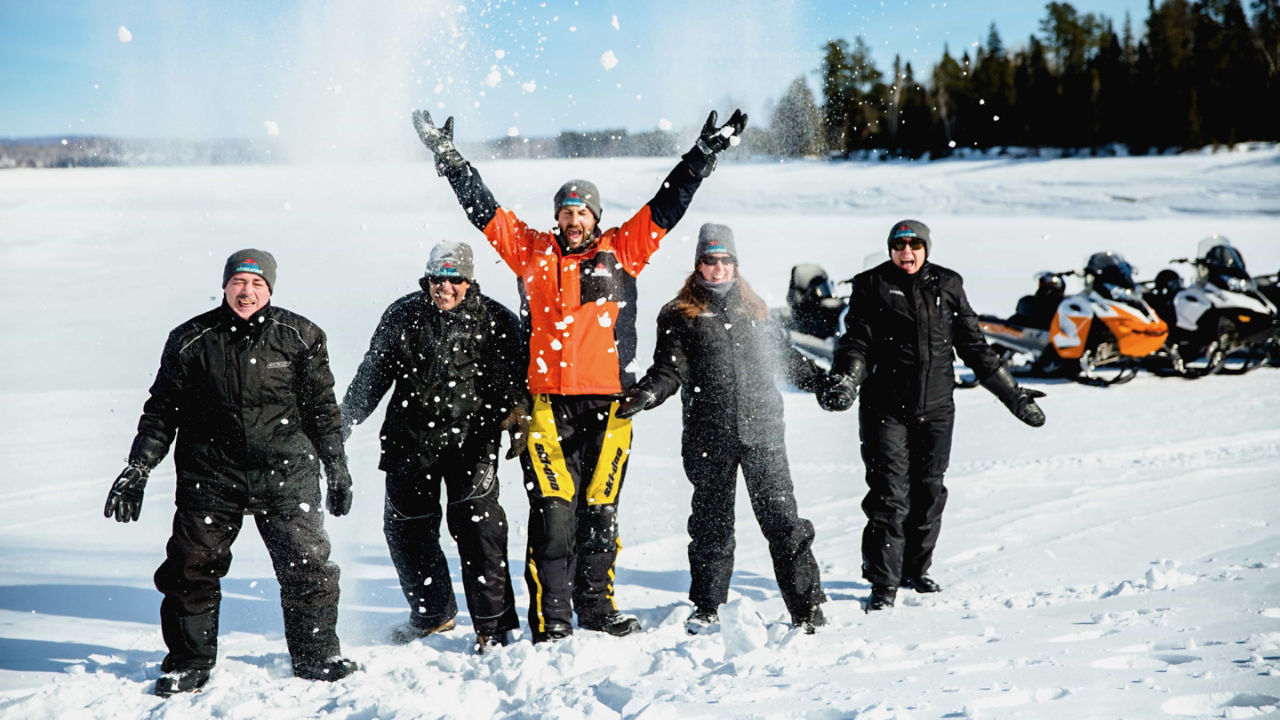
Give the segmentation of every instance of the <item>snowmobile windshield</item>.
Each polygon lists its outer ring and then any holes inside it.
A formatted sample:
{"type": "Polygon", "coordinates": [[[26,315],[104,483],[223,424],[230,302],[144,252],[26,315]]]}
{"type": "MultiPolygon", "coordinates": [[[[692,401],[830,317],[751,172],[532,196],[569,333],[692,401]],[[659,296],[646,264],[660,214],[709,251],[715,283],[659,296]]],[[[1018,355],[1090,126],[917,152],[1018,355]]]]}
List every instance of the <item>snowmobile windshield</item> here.
{"type": "Polygon", "coordinates": [[[809,298],[816,300],[821,300],[834,297],[835,293],[834,283],[828,277],[819,277],[811,281],[808,293],[809,298]]]}
{"type": "Polygon", "coordinates": [[[1133,277],[1133,268],[1121,255],[1111,252],[1093,254],[1086,265],[1085,272],[1093,286],[1102,293],[1104,284],[1132,290],[1136,287],[1133,277]]]}
{"type": "Polygon", "coordinates": [[[1237,249],[1225,242],[1222,244],[1214,245],[1205,250],[1200,259],[1200,265],[1207,281],[1215,285],[1237,292],[1244,292],[1252,288],[1254,284],[1246,269],[1243,258],[1237,249]]]}
{"type": "Polygon", "coordinates": [[[1145,301],[1139,291],[1135,288],[1103,282],[1104,283],[1095,283],[1096,290],[1104,297],[1127,304],[1139,309],[1145,309],[1146,305],[1145,301]]]}

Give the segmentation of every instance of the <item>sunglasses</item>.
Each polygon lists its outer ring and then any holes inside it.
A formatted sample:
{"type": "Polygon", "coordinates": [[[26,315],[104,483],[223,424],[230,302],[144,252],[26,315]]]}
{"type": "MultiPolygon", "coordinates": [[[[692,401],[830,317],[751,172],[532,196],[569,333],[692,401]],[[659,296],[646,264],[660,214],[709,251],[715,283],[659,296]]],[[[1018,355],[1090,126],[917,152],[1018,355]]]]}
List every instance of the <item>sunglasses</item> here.
{"type": "Polygon", "coordinates": [[[731,256],[704,256],[700,259],[700,263],[709,266],[723,265],[730,266],[736,265],[736,259],[731,256]]]}
{"type": "Polygon", "coordinates": [[[434,276],[429,276],[427,279],[429,283],[438,285],[448,283],[448,284],[457,285],[465,284],[469,282],[468,280],[459,276],[444,276],[436,275],[434,276]]]}
{"type": "Polygon", "coordinates": [[[912,250],[921,250],[925,248],[925,244],[924,240],[917,238],[913,238],[909,240],[903,239],[896,239],[890,242],[890,249],[896,252],[905,250],[909,245],[912,250]]]}

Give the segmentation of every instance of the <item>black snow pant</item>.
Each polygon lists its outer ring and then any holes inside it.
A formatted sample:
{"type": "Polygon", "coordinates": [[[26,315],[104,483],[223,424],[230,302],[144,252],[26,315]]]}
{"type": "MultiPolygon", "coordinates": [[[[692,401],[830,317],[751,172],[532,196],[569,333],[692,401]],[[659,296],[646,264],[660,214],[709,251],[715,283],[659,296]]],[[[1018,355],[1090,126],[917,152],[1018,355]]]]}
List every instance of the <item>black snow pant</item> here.
{"type": "Polygon", "coordinates": [[[785,447],[780,443],[749,447],[733,441],[716,443],[714,448],[684,446],[682,452],[685,473],[693,486],[692,507],[688,522],[690,541],[688,551],[691,579],[689,598],[698,609],[711,610],[726,602],[734,563],[735,537],[735,499],[738,471],[741,467],[752,509],[769,547],[776,581],[787,608],[793,618],[806,616],[811,608],[825,601],[818,567],[812,551],[814,529],[811,522],[799,517],[785,447]]]}
{"type": "Polygon", "coordinates": [[[861,455],[866,469],[867,494],[861,504],[867,519],[862,541],[863,577],[875,585],[897,587],[902,576],[920,577],[929,569],[941,526],[941,518],[948,495],[942,479],[948,466],[954,422],[954,408],[949,405],[927,415],[904,419],[869,408],[864,403],[860,408],[861,455]]]}
{"type": "Polygon", "coordinates": [[[457,544],[466,603],[476,634],[493,635],[519,627],[507,557],[508,523],[499,499],[499,484],[496,474],[496,461],[486,452],[442,458],[426,472],[387,473],[384,515],[384,535],[406,599],[411,609],[411,622],[429,630],[453,618],[458,612],[449,570],[440,542],[441,507],[440,486],[445,486],[447,502],[445,513],[449,532],[457,544]]]}
{"type": "Polygon", "coordinates": [[[530,593],[529,623],[536,641],[549,628],[570,629],[573,610],[581,621],[595,622],[617,611],[613,588],[614,565],[620,545],[616,511],[630,450],[632,421],[615,417],[617,402],[607,395],[569,396],[537,395],[534,399],[527,451],[521,457],[530,505],[525,579],[530,593]]]}
{"type": "MultiPolygon", "coordinates": [[[[243,525],[244,512],[178,509],[174,515],[172,535],[166,547],[167,557],[154,575],[155,586],[164,596],[161,607],[161,626],[168,653],[161,666],[164,671],[212,668],[216,662],[219,606],[221,598],[220,579],[228,573],[232,558],[230,550],[243,525]]],[[[339,566],[329,561],[330,541],[323,527],[323,512],[317,507],[305,510],[296,507],[254,515],[257,527],[272,560],[281,595],[286,642],[295,667],[324,660],[341,653],[336,628],[339,593],[339,566]]]]}

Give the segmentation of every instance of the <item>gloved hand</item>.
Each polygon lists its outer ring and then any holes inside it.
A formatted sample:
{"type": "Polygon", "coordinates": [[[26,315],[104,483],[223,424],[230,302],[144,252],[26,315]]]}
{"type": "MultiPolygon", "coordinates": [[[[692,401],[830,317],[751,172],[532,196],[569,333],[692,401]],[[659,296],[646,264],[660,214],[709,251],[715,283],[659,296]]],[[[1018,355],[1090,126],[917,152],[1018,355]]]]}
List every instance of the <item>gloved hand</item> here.
{"type": "Polygon", "coordinates": [[[324,461],[324,471],[327,481],[326,507],[330,514],[336,517],[346,515],[351,509],[353,500],[352,481],[345,457],[339,456],[324,461]]]}
{"type": "Polygon", "coordinates": [[[414,125],[422,142],[433,154],[438,175],[445,176],[452,170],[464,166],[465,162],[453,142],[453,116],[448,118],[440,129],[435,126],[428,111],[424,110],[416,110],[412,115],[414,125]]]}
{"type": "Polygon", "coordinates": [[[509,438],[509,449],[504,457],[509,460],[517,457],[525,452],[527,446],[530,418],[525,408],[517,406],[502,421],[499,426],[501,430],[507,431],[509,438]]]}
{"type": "Polygon", "coordinates": [[[994,394],[1019,420],[1032,427],[1039,427],[1045,424],[1045,415],[1035,402],[1036,398],[1044,397],[1045,393],[1037,390],[1020,387],[1006,368],[1002,367],[981,382],[982,386],[994,394]]]}
{"type": "Polygon", "coordinates": [[[150,470],[143,466],[131,464],[124,469],[115,481],[109,492],[104,509],[104,516],[109,518],[113,516],[118,522],[125,523],[139,519],[146,483],[150,470]]]}
{"type": "Polygon", "coordinates": [[[615,416],[620,419],[627,419],[655,406],[657,399],[655,394],[650,390],[634,385],[631,389],[625,391],[615,412],[615,416]]]}
{"type": "Polygon", "coordinates": [[[717,154],[734,144],[733,138],[741,136],[745,128],[748,116],[739,109],[735,109],[729,119],[722,125],[717,126],[717,111],[711,111],[693,148],[682,157],[699,177],[706,178],[715,170],[717,154]]]}
{"type": "Polygon", "coordinates": [[[852,376],[835,373],[828,376],[828,383],[826,388],[817,394],[817,399],[821,408],[830,412],[842,412],[851,408],[859,392],[859,385],[852,376]]]}

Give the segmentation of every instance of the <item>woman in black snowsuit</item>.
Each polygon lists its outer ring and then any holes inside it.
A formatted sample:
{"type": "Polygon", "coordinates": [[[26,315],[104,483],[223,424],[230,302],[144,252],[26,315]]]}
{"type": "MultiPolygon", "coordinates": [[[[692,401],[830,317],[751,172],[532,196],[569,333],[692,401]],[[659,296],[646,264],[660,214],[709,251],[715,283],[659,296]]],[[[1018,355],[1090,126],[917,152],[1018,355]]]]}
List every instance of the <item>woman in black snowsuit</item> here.
{"type": "Polygon", "coordinates": [[[682,387],[683,419],[682,457],[686,475],[694,487],[689,522],[690,598],[696,609],[686,626],[693,635],[718,621],[717,608],[727,600],[734,550],[734,498],[738,471],[741,467],[756,518],[768,542],[778,585],[794,624],[809,633],[825,622],[820,606],[825,600],[811,547],[815,533],[811,521],[799,518],[784,443],[783,399],[774,382],[778,369],[803,390],[816,392],[826,388],[826,373],[790,346],[785,332],[770,319],[767,307],[737,272],[737,259],[731,228],[708,223],[700,229],[694,270],[675,299],[660,310],[654,362],[643,379],[627,392],[617,414],[625,418],[659,404],[682,387]]]}

